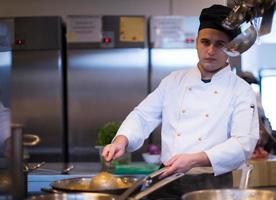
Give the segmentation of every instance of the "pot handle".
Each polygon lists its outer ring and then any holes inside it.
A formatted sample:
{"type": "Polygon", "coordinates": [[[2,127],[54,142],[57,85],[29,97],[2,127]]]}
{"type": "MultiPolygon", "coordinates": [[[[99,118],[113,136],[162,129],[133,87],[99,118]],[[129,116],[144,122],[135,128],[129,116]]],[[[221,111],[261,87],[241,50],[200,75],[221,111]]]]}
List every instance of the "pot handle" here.
{"type": "Polygon", "coordinates": [[[248,163],[244,163],[246,164],[242,167],[241,179],[240,182],[239,189],[247,189],[248,187],[248,186],[250,175],[253,169],[253,165],[248,163]]]}
{"type": "Polygon", "coordinates": [[[137,200],[142,199],[144,197],[160,188],[173,181],[184,176],[184,173],[176,173],[172,175],[163,179],[160,181],[159,181],[150,187],[139,193],[132,198],[130,199],[137,200]]]}
{"type": "Polygon", "coordinates": [[[35,134],[24,134],[23,137],[23,146],[36,146],[41,140],[39,136],[35,134]]]}

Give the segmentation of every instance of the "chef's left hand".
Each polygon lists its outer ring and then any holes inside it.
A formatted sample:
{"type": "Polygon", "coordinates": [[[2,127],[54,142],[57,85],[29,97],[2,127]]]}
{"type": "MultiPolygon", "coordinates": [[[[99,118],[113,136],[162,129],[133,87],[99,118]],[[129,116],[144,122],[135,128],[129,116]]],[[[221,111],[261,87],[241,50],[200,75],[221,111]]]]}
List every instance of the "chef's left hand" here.
{"type": "Polygon", "coordinates": [[[170,159],[164,163],[166,169],[160,176],[160,178],[170,175],[174,173],[180,172],[185,173],[194,167],[206,166],[210,166],[211,165],[207,155],[205,152],[201,152],[199,153],[194,153],[186,154],[188,153],[179,154],[174,156],[170,159]]]}

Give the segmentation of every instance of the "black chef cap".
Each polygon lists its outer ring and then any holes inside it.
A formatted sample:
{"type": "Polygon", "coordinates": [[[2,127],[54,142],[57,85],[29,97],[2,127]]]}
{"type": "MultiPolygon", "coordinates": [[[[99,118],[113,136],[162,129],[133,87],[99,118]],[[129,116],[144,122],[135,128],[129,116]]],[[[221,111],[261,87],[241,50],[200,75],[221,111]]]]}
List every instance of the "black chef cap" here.
{"type": "Polygon", "coordinates": [[[240,34],[240,29],[238,28],[231,30],[226,29],[222,26],[222,22],[229,14],[232,9],[228,7],[221,5],[212,5],[211,7],[205,8],[201,11],[200,18],[199,17],[200,22],[199,31],[202,29],[207,28],[211,28],[219,30],[227,34],[228,35],[230,40],[231,40],[239,34],[240,34]]]}

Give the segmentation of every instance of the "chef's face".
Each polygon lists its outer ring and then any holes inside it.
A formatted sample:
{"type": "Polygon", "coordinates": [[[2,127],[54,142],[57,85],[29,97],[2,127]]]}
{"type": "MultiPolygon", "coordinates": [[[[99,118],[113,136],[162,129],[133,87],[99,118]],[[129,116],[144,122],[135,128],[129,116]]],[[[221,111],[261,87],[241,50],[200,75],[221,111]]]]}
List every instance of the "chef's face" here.
{"type": "Polygon", "coordinates": [[[228,56],[226,55],[222,49],[229,41],[229,40],[228,36],[224,33],[218,30],[209,28],[205,28],[205,29],[200,30],[198,36],[196,40],[196,46],[199,59],[198,67],[201,72],[202,78],[205,79],[211,79],[214,74],[218,71],[226,66],[227,66],[227,62],[228,56]]]}

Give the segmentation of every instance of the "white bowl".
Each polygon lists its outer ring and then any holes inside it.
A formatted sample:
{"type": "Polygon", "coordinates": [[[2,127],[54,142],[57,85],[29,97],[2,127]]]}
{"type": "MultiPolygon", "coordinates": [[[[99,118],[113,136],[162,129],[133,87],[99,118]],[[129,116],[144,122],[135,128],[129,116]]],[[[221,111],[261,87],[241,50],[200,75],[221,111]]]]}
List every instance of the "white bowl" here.
{"type": "Polygon", "coordinates": [[[155,154],[143,153],[142,156],[145,162],[148,163],[159,164],[160,162],[160,156],[161,158],[160,154],[155,154]]]}

